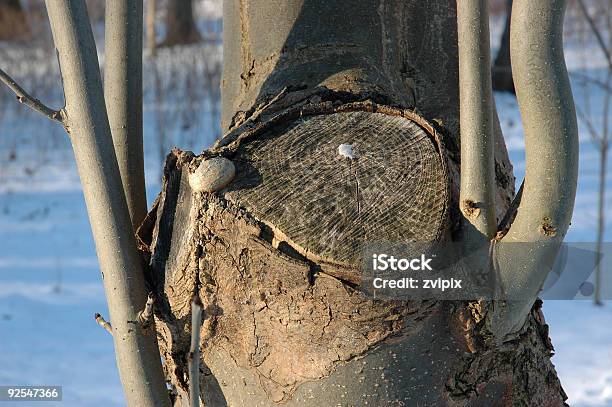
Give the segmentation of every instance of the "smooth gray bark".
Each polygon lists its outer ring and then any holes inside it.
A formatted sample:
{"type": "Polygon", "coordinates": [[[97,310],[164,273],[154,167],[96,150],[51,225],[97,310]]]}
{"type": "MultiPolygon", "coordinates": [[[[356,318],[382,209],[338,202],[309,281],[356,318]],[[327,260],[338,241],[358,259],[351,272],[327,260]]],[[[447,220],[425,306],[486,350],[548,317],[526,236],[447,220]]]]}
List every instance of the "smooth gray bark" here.
{"type": "Polygon", "coordinates": [[[496,234],[495,192],[496,188],[495,177],[492,93],[490,70],[489,20],[488,0],[464,0],[457,3],[458,21],[460,112],[461,164],[460,208],[464,218],[464,239],[469,246],[482,247],[496,234]]]}
{"type": "MultiPolygon", "coordinates": [[[[340,0],[323,2],[312,0],[229,0],[224,3],[224,68],[222,84],[222,129],[230,128],[237,112],[247,112],[257,104],[273,97],[285,89],[324,87],[337,91],[358,94],[382,95],[404,106],[415,106],[415,85],[405,71],[419,69],[421,61],[408,55],[421,53],[423,44],[430,40],[426,26],[432,15],[442,15],[447,5],[443,2],[433,2],[428,15],[427,6],[412,2],[394,3],[375,0],[360,1],[357,8],[354,1],[340,0]],[[412,36],[412,26],[424,29],[419,34],[421,38],[412,36]]],[[[450,56],[441,54],[432,72],[447,65],[450,56]]],[[[433,62],[429,57],[423,56],[422,63],[433,62]]],[[[450,67],[443,75],[456,74],[450,67]]],[[[448,34],[449,41],[453,41],[455,32],[448,34]]],[[[431,96],[423,92],[423,97],[431,96]]],[[[453,98],[452,94],[443,97],[453,98]]]]}
{"type": "Polygon", "coordinates": [[[66,100],[64,125],[71,139],[81,180],[103,279],[110,315],[117,363],[128,406],[169,406],[169,401],[162,371],[155,330],[142,330],[137,322],[138,314],[145,306],[146,296],[144,277],[121,180],[105,106],[103,91],[95,44],[84,0],[47,0],[46,4],[54,40],[59,56],[66,100]]]}
{"type": "Polygon", "coordinates": [[[105,28],[105,67],[104,90],[109,122],[123,186],[134,230],[136,230],[147,213],[144,166],[142,109],[142,70],[143,4],[142,0],[107,0],[106,5],[105,28]]]}
{"type": "Polygon", "coordinates": [[[510,229],[495,249],[495,259],[505,295],[509,301],[498,309],[499,313],[493,323],[494,329],[500,337],[520,329],[543,283],[551,268],[570,223],[575,199],[578,171],[578,138],[575,107],[564,58],[562,36],[566,0],[535,2],[528,0],[514,0],[511,28],[511,49],[513,76],[525,134],[526,156],[526,172],[523,196],[515,219],[510,229]]]}

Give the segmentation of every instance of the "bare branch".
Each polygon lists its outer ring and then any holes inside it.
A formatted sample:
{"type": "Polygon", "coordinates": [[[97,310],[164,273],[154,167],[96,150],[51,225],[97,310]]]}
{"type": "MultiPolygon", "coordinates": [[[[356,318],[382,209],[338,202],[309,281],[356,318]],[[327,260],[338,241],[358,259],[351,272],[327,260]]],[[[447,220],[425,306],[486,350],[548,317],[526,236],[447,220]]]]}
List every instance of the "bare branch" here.
{"type": "Polygon", "coordinates": [[[45,105],[39,100],[30,95],[21,87],[7,74],[0,68],[0,79],[16,96],[18,101],[35,111],[42,114],[52,120],[63,123],[63,119],[60,111],[51,109],[45,105]]]}
{"type": "Polygon", "coordinates": [[[578,0],[578,4],[588,23],[593,33],[594,34],[602,52],[603,52],[606,58],[608,63],[609,69],[612,69],[612,57],[600,31],[595,23],[593,19],[590,15],[583,0],[578,0]]]}
{"type": "Polygon", "coordinates": [[[202,323],[202,310],[203,306],[199,297],[195,296],[192,302],[192,328],[191,343],[188,363],[189,375],[189,389],[190,407],[199,407],[200,392],[199,387],[199,377],[200,347],[200,331],[202,323]]]}
{"type": "Polygon", "coordinates": [[[98,324],[110,334],[112,335],[112,327],[110,323],[106,321],[102,315],[98,313],[95,314],[95,319],[98,324]]]}
{"type": "Polygon", "coordinates": [[[151,324],[153,313],[153,307],[154,301],[153,294],[152,292],[148,294],[147,301],[143,310],[138,315],[138,320],[143,328],[147,327],[151,324]]]}
{"type": "MultiPolygon", "coordinates": [[[[608,91],[604,97],[603,116],[603,123],[602,140],[607,142],[609,135],[609,112],[612,92],[608,91]]],[[[612,79],[612,69],[609,69],[607,73],[606,84],[609,86],[612,79]]]]}
{"type": "Polygon", "coordinates": [[[596,130],[588,115],[585,114],[579,106],[576,106],[576,110],[578,115],[580,118],[586,125],[589,131],[589,133],[594,142],[599,143],[601,139],[600,135],[596,130]]]}
{"type": "Polygon", "coordinates": [[[612,86],[611,86],[603,81],[597,79],[579,72],[572,72],[569,76],[575,78],[580,81],[583,86],[588,84],[592,84],[600,88],[605,91],[612,93],[612,86]]]}
{"type": "MultiPolygon", "coordinates": [[[[595,282],[595,305],[603,305],[601,298],[602,275],[601,258],[601,253],[606,221],[605,217],[606,183],[606,175],[608,148],[608,139],[609,121],[608,116],[610,105],[611,92],[606,92],[604,99],[603,115],[604,113],[603,126],[599,147],[600,159],[600,163],[598,197],[598,217],[597,236],[596,259],[595,282]]],[[[607,85],[612,79],[612,69],[609,69],[607,75],[607,85]]]]}

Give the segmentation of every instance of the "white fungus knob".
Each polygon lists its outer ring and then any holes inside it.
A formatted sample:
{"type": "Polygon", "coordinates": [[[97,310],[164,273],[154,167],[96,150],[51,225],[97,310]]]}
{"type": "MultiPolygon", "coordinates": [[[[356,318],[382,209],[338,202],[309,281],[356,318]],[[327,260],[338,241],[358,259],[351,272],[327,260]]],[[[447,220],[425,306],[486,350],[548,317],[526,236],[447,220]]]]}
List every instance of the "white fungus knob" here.
{"type": "Polygon", "coordinates": [[[353,160],[355,158],[353,148],[353,146],[349,144],[340,144],[338,148],[338,154],[343,157],[353,160]]]}
{"type": "Polygon", "coordinates": [[[195,171],[189,174],[188,180],[191,187],[194,192],[213,192],[221,190],[225,187],[234,179],[236,171],[235,166],[231,160],[223,157],[214,157],[209,159],[202,161],[195,171]]]}

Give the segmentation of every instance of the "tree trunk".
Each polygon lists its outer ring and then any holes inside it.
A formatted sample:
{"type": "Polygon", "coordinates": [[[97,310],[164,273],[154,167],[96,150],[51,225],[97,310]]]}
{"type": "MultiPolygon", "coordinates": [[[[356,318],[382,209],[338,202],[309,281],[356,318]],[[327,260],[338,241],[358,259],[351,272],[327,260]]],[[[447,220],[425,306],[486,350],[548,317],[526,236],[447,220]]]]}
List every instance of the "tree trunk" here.
{"type": "MultiPolygon", "coordinates": [[[[459,224],[459,111],[456,3],[448,0],[391,2],[384,0],[364,0],[357,6],[350,0],[226,0],[224,7],[224,63],[222,128],[228,133],[215,147],[198,156],[177,150],[168,155],[162,191],[139,233],[151,253],[151,283],[157,293],[160,345],[168,379],[174,388],[176,406],[186,402],[188,390],[187,357],[189,352],[190,302],[195,293],[205,305],[201,338],[202,354],[201,397],[206,406],[271,406],[282,402],[289,406],[368,405],[378,406],[501,405],[563,406],[565,396],[551,362],[552,348],[538,301],[519,334],[501,344],[491,339],[485,323],[491,304],[484,301],[407,301],[373,300],[359,291],[361,250],[369,241],[444,241],[457,235],[459,224]],[[196,188],[199,164],[214,155],[234,160],[236,179],[222,190],[207,194],[196,188]],[[347,143],[354,147],[355,159],[338,157],[338,146],[347,143]]],[[[514,192],[514,178],[498,123],[494,114],[497,221],[504,215],[514,192]]]]}
{"type": "Polygon", "coordinates": [[[201,37],[195,23],[193,12],[193,0],[169,0],[166,21],[166,36],[161,46],[171,46],[181,44],[189,44],[201,41],[201,37]]]}
{"type": "Polygon", "coordinates": [[[19,0],[0,0],[0,41],[9,40],[25,39],[30,33],[30,29],[26,15],[19,0]]]}
{"type": "Polygon", "coordinates": [[[500,45],[492,69],[492,85],[494,90],[515,93],[511,64],[510,51],[510,25],[513,0],[507,0],[507,15],[504,30],[500,41],[500,45]]]}

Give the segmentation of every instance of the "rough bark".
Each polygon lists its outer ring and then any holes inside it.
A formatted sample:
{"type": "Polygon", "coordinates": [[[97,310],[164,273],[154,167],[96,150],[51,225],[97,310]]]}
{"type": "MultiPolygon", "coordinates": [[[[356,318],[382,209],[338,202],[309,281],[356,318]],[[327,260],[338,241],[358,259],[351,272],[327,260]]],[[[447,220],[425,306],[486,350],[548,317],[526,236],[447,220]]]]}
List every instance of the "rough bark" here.
{"type": "Polygon", "coordinates": [[[539,304],[534,308],[524,329],[513,341],[497,346],[482,327],[488,304],[457,302],[410,302],[376,301],[364,297],[345,275],[334,276],[326,262],[315,262],[301,256],[250,212],[218,194],[193,193],[187,180],[191,169],[202,159],[177,151],[168,157],[163,190],[147,222],[155,227],[152,237],[143,233],[143,240],[151,240],[153,273],[151,277],[160,303],[157,309],[160,344],[166,364],[166,374],[175,388],[175,406],[185,402],[188,389],[186,362],[190,345],[190,299],[195,293],[201,297],[205,307],[202,340],[201,396],[205,406],[271,406],[281,402],[291,406],[358,405],[397,406],[401,405],[448,406],[481,405],[563,405],[564,395],[550,360],[552,349],[539,304]]]}
{"type": "Polygon", "coordinates": [[[188,44],[201,41],[201,36],[196,25],[193,12],[193,0],[169,0],[166,21],[166,36],[161,46],[170,46],[182,44],[188,44]]]}
{"type": "MultiPolygon", "coordinates": [[[[433,240],[445,240],[457,235],[460,223],[459,206],[459,120],[456,4],[450,1],[362,1],[357,8],[353,1],[283,0],[227,0],[224,9],[223,127],[228,133],[216,146],[196,158],[192,153],[175,151],[167,159],[162,191],[141,230],[141,240],[151,255],[151,283],[161,301],[156,311],[167,377],[174,387],[177,406],[186,400],[189,385],[186,358],[189,351],[191,298],[196,294],[203,300],[201,396],[206,406],[248,405],[253,406],[390,405],[456,406],[503,405],[561,406],[566,398],[551,363],[552,347],[538,301],[520,332],[500,344],[487,329],[486,318],[492,307],[488,302],[450,302],[373,300],[360,292],[358,271],[340,257],[360,239],[343,239],[342,230],[350,216],[339,220],[340,227],[328,221],[335,212],[317,212],[317,203],[331,198],[354,203],[355,191],[347,181],[329,190],[325,184],[336,185],[338,177],[325,171],[330,162],[342,168],[326,151],[324,141],[313,141],[312,149],[320,149],[320,162],[312,162],[311,169],[276,184],[266,157],[277,158],[279,171],[294,162],[293,148],[320,137],[310,129],[316,116],[326,115],[348,129],[344,134],[364,150],[381,151],[374,140],[382,136],[375,131],[358,130],[359,125],[384,115],[396,110],[413,112],[400,116],[430,135],[440,134],[440,155],[430,160],[448,160],[446,170],[439,166],[437,174],[446,184],[444,232],[433,234],[433,240]],[[188,178],[202,160],[220,155],[235,161],[237,177],[228,187],[215,193],[194,193],[188,178]],[[316,243],[337,237],[343,249],[327,251],[316,243]],[[287,146],[284,155],[266,155],[275,144],[287,146]],[[359,120],[342,113],[361,105],[359,120]],[[254,197],[260,189],[268,191],[269,201],[254,197]],[[312,225],[303,237],[294,226],[312,225]],[[312,191],[306,202],[298,190],[312,191]]],[[[496,202],[497,221],[504,215],[514,191],[514,179],[499,126],[494,113],[496,202]]],[[[380,211],[407,231],[412,220],[429,208],[428,200],[418,201],[408,212],[390,204],[393,188],[382,191],[380,211]]],[[[400,172],[411,162],[389,160],[389,169],[400,172]]],[[[360,185],[375,184],[376,174],[360,173],[360,185]]],[[[421,186],[420,177],[409,177],[401,191],[421,186]]],[[[429,146],[436,137],[416,139],[417,148],[429,146]]],[[[390,141],[400,154],[410,155],[408,147],[390,141]]],[[[424,196],[436,197],[434,186],[422,186],[424,196]]],[[[320,132],[333,138],[333,131],[320,125],[320,132]]]]}

